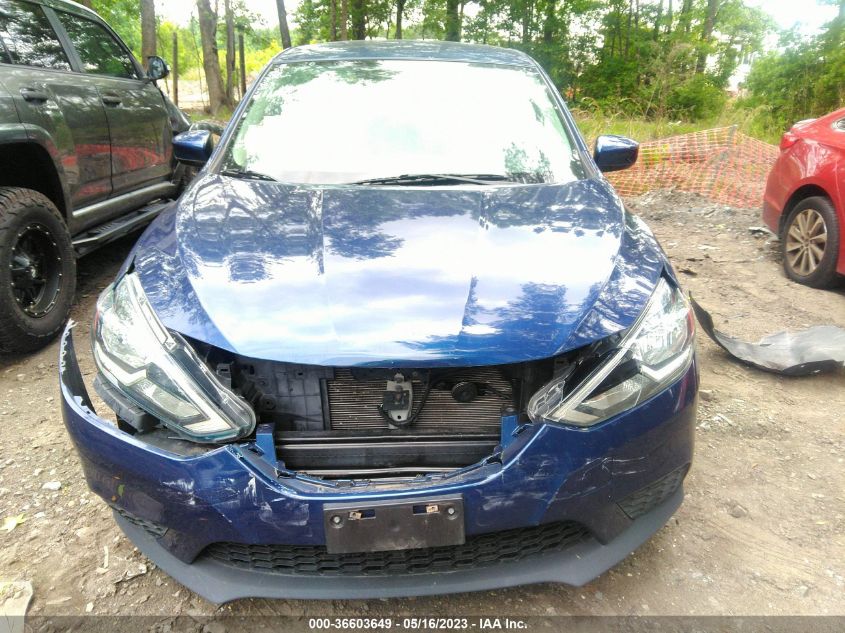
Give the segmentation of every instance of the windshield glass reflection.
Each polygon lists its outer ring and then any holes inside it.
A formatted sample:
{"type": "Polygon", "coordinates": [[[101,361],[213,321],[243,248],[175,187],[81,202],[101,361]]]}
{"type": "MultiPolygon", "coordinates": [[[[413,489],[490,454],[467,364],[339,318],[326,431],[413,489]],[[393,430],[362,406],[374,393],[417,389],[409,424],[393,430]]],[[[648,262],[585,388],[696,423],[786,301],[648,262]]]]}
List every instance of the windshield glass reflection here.
{"type": "Polygon", "coordinates": [[[566,183],[580,178],[580,166],[560,114],[542,77],[532,68],[456,62],[401,60],[360,60],[279,64],[262,81],[244,113],[224,157],[223,170],[257,172],[287,183],[346,184],[363,180],[421,174],[486,175],[523,183],[566,183]]]}

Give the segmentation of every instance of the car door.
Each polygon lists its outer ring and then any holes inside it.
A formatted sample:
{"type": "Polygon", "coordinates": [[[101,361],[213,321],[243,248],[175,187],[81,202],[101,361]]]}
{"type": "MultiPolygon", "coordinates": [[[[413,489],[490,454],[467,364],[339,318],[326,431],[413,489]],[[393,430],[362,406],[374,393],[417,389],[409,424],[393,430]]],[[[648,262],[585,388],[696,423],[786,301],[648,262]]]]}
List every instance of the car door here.
{"type": "Polygon", "coordinates": [[[96,86],[89,82],[81,82],[72,69],[68,55],[43,6],[22,0],[0,0],[0,38],[6,51],[6,60],[0,59],[4,66],[3,79],[6,89],[12,94],[18,114],[30,138],[44,146],[53,156],[63,177],[74,209],[108,198],[111,192],[111,157],[109,131],[105,110],[96,86]]]}
{"type": "Polygon", "coordinates": [[[104,24],[80,15],[55,9],[55,14],[72,45],[80,66],[86,77],[96,85],[105,108],[111,136],[112,194],[117,195],[169,178],[171,171],[172,136],[168,114],[162,95],[156,86],[146,78],[126,47],[104,24]]]}

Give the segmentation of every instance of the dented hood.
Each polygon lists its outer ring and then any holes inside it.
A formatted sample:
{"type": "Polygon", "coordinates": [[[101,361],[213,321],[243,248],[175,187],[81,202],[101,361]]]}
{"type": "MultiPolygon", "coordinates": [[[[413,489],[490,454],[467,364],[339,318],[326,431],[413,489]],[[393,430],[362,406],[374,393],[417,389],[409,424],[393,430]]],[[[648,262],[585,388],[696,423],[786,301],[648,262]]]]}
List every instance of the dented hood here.
{"type": "Polygon", "coordinates": [[[306,364],[450,366],[510,363],[548,357],[627,327],[641,310],[665,263],[649,232],[626,218],[622,205],[606,182],[595,178],[562,185],[487,187],[297,187],[209,175],[200,177],[173,210],[162,215],[144,234],[132,255],[141,282],[156,312],[168,327],[190,337],[249,357],[306,364]]]}

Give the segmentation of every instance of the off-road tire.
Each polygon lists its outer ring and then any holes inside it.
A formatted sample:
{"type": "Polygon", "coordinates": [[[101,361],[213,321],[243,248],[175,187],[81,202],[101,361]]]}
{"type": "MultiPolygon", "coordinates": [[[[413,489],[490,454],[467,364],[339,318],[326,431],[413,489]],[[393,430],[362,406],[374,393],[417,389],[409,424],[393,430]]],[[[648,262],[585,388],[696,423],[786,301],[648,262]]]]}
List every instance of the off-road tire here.
{"type": "Polygon", "coordinates": [[[841,230],[836,211],[829,199],[822,196],[812,196],[800,201],[790,212],[784,224],[780,240],[784,271],[789,278],[796,282],[816,288],[829,288],[837,286],[841,283],[841,278],[837,275],[836,268],[840,246],[841,230]],[[796,238],[790,236],[790,231],[795,223],[797,233],[801,232],[800,227],[796,225],[798,216],[809,211],[816,213],[824,222],[826,233],[826,241],[823,254],[814,269],[806,274],[801,274],[800,263],[792,264],[795,252],[790,250],[796,248],[796,238]]]}
{"type": "Polygon", "coordinates": [[[69,316],[74,296],[76,280],[76,259],[68,229],[56,206],[44,195],[29,189],[10,187],[0,187],[0,353],[27,353],[42,348],[60,333],[69,316]],[[29,315],[22,306],[13,286],[13,262],[17,265],[14,255],[21,235],[37,229],[39,239],[53,250],[50,260],[56,282],[55,290],[51,291],[48,304],[38,316],[29,315]]]}

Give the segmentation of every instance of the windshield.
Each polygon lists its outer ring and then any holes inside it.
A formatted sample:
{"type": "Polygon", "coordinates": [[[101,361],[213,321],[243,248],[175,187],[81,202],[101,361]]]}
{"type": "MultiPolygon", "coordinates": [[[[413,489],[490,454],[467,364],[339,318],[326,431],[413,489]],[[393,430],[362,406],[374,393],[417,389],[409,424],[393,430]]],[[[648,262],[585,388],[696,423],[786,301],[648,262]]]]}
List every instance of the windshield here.
{"type": "Polygon", "coordinates": [[[290,183],[340,184],[410,175],[430,174],[465,175],[485,180],[528,182],[568,182],[578,178],[580,163],[545,81],[535,69],[457,62],[394,60],[362,60],[279,64],[262,79],[244,113],[223,156],[222,169],[231,172],[246,172],[290,183]]]}

